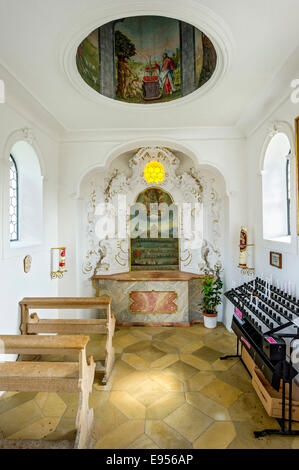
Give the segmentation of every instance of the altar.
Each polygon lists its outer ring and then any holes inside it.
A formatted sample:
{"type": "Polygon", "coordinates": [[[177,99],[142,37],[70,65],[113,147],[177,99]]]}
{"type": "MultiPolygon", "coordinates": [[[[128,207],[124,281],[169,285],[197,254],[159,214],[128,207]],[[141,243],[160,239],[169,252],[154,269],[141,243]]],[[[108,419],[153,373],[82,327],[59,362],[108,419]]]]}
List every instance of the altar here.
{"type": "Polygon", "coordinates": [[[119,325],[147,325],[158,326],[162,324],[164,326],[187,326],[200,320],[201,316],[200,306],[202,295],[202,286],[203,276],[201,275],[177,271],[161,272],[140,272],[132,272],[108,275],[94,275],[92,279],[97,291],[97,295],[102,296],[108,295],[112,297],[112,309],[119,325]]]}

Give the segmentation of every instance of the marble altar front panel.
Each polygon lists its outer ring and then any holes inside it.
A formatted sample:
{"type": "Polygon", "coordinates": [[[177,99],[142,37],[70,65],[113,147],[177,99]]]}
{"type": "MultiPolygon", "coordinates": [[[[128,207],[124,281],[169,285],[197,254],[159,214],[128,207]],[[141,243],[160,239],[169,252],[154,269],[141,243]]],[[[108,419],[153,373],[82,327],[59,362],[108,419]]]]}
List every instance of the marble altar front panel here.
{"type": "Polygon", "coordinates": [[[102,279],[97,275],[96,283],[98,290],[98,295],[112,297],[112,310],[116,317],[117,323],[188,323],[192,321],[200,320],[202,316],[200,304],[202,296],[201,289],[202,279],[198,278],[187,280],[137,280],[132,276],[132,280],[121,281],[114,279],[102,279]],[[177,307],[171,309],[172,313],[165,309],[166,313],[158,313],[160,308],[154,308],[152,304],[149,304],[148,312],[143,313],[144,307],[139,314],[132,308],[133,298],[139,291],[144,297],[144,293],[163,293],[167,296],[168,291],[172,296],[172,303],[177,307]],[[157,313],[151,313],[156,310],[157,313]]]}

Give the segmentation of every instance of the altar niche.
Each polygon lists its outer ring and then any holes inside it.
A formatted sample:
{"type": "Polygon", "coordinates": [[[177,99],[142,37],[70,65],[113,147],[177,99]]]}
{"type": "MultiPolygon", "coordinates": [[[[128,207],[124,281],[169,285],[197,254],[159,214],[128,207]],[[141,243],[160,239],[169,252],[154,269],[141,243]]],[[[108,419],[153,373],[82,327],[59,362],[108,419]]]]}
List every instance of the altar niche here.
{"type": "Polygon", "coordinates": [[[144,190],[138,195],[134,205],[130,209],[130,267],[131,271],[177,271],[180,269],[179,256],[179,235],[178,209],[169,193],[160,188],[152,187],[144,190]]]}

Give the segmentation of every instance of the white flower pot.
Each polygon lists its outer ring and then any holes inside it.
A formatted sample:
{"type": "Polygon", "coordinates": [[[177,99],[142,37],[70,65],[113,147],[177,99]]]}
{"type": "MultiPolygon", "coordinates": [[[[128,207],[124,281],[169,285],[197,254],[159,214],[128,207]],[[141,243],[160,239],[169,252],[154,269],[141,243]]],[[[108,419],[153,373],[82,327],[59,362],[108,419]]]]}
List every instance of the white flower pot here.
{"type": "Polygon", "coordinates": [[[204,315],[204,326],[207,328],[216,328],[217,324],[217,315],[213,316],[208,316],[204,315]]]}

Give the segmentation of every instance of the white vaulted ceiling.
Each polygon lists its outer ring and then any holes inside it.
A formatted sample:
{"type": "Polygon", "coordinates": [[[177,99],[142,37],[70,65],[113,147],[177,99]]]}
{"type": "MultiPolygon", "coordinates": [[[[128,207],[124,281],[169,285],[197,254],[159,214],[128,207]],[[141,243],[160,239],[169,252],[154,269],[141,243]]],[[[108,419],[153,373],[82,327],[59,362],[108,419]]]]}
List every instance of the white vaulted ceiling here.
{"type": "Polygon", "coordinates": [[[146,0],[0,0],[0,62],[39,102],[65,129],[74,131],[103,129],[203,127],[224,127],[246,122],[246,116],[267,92],[275,76],[290,56],[299,50],[299,0],[146,0]],[[221,62],[217,80],[212,87],[206,89],[205,93],[194,94],[193,98],[166,105],[145,107],[118,103],[88,93],[76,74],[74,53],[78,44],[93,28],[116,18],[140,14],[156,14],[178,18],[193,24],[201,29],[217,42],[221,57],[221,62]]]}

